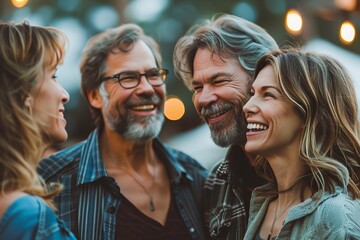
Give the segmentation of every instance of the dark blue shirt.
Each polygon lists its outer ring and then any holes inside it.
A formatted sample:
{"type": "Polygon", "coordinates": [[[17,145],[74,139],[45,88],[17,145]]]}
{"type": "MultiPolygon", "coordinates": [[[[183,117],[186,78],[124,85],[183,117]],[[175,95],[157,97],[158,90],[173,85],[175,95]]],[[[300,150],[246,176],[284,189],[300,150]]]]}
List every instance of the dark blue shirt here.
{"type": "MultiPolygon", "coordinates": [[[[59,216],[79,239],[106,239],[110,240],[115,239],[116,225],[116,214],[121,202],[119,195],[120,190],[114,179],[108,175],[101,157],[98,139],[98,130],[96,129],[91,133],[86,141],[77,144],[45,159],[40,162],[39,172],[47,183],[54,182],[61,182],[63,185],[63,190],[59,196],[55,199],[59,212],[59,216]]],[[[154,139],[153,146],[155,152],[164,165],[168,172],[172,191],[172,195],[176,201],[176,205],[191,237],[195,240],[204,239],[202,208],[201,190],[207,174],[207,171],[198,163],[187,155],[163,145],[158,139],[154,139]]]]}

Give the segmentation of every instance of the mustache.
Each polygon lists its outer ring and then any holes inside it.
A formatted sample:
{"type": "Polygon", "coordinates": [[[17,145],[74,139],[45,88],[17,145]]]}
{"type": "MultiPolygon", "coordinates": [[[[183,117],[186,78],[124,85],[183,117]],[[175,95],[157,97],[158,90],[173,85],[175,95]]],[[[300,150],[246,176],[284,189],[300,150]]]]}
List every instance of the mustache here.
{"type": "Polygon", "coordinates": [[[130,107],[132,106],[145,105],[151,104],[158,105],[162,102],[162,98],[161,100],[158,96],[150,96],[148,97],[141,97],[135,100],[133,99],[128,99],[130,100],[126,101],[125,106],[130,107]]]}
{"type": "Polygon", "coordinates": [[[217,113],[224,112],[225,112],[231,109],[232,108],[232,104],[228,103],[229,102],[225,102],[220,104],[219,103],[207,105],[202,108],[200,112],[201,116],[206,117],[208,117],[217,113]]]}

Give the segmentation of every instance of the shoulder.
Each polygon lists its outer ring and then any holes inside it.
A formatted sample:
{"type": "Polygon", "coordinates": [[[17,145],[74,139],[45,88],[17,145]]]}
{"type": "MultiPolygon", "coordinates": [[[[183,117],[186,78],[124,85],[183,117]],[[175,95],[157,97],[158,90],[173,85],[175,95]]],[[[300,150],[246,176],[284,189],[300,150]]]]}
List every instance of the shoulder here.
{"type": "Polygon", "coordinates": [[[0,238],[5,240],[8,235],[12,239],[30,239],[36,238],[35,237],[38,225],[40,211],[39,200],[38,198],[33,196],[27,195],[23,195],[14,200],[10,205],[2,217],[0,223],[0,238]],[[19,228],[19,223],[21,223],[21,228],[19,228]]]}
{"type": "Polygon", "coordinates": [[[37,170],[39,174],[43,177],[45,181],[47,181],[55,176],[61,172],[65,173],[69,171],[75,167],[76,168],[80,160],[82,149],[84,145],[84,142],[81,142],[58,152],[48,157],[41,160],[37,170]]]}
{"type": "Polygon", "coordinates": [[[324,229],[332,229],[332,235],[340,237],[341,236],[347,236],[355,234],[360,238],[360,199],[355,200],[351,199],[346,193],[341,193],[327,199],[321,203],[316,211],[315,217],[319,219],[322,224],[324,229]]]}
{"type": "Polygon", "coordinates": [[[19,191],[13,191],[15,192],[6,193],[6,195],[0,195],[0,219],[4,213],[5,213],[12,203],[13,203],[18,199],[22,197],[27,195],[26,193],[19,191]]]}
{"type": "Polygon", "coordinates": [[[56,215],[53,211],[40,197],[28,195],[21,196],[13,202],[0,220],[0,239],[76,239],[68,230],[65,225],[56,215]]]}

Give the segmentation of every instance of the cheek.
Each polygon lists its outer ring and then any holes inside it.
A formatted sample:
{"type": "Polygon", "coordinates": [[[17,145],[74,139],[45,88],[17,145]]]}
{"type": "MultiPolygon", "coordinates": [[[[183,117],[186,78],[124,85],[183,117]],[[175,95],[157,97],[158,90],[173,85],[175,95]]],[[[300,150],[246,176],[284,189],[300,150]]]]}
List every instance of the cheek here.
{"type": "Polygon", "coordinates": [[[166,90],[165,85],[163,85],[157,89],[155,88],[157,95],[161,97],[159,98],[165,99],[166,94],[166,90]]]}
{"type": "Polygon", "coordinates": [[[199,100],[200,94],[196,93],[194,93],[192,97],[192,100],[195,108],[198,112],[200,111],[199,100]]]}
{"type": "Polygon", "coordinates": [[[250,88],[251,90],[250,83],[248,82],[237,82],[231,85],[231,86],[233,90],[234,94],[237,98],[243,102],[244,101],[248,101],[248,100],[250,97],[250,88]]]}

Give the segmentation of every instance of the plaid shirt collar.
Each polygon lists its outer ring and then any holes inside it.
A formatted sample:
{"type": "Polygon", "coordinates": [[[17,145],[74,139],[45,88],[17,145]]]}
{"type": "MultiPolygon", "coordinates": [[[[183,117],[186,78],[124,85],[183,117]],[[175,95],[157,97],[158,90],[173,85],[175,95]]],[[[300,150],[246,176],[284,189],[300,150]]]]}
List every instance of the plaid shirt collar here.
{"type": "MultiPolygon", "coordinates": [[[[77,187],[79,185],[96,181],[101,178],[108,176],[106,169],[101,156],[99,145],[99,129],[95,129],[89,136],[82,149],[81,157],[79,165],[77,183],[77,187]]],[[[164,146],[156,137],[153,141],[153,147],[156,152],[159,156],[160,160],[167,159],[164,163],[169,170],[170,175],[172,180],[177,184],[184,180],[193,181],[193,177],[189,174],[179,162],[175,155],[167,149],[164,146]]]]}
{"type": "Polygon", "coordinates": [[[216,177],[219,179],[226,180],[231,184],[235,182],[240,178],[238,169],[239,170],[242,166],[240,166],[246,164],[247,159],[248,159],[243,149],[243,148],[238,145],[231,145],[226,155],[224,160],[221,162],[216,171],[216,177]]]}

